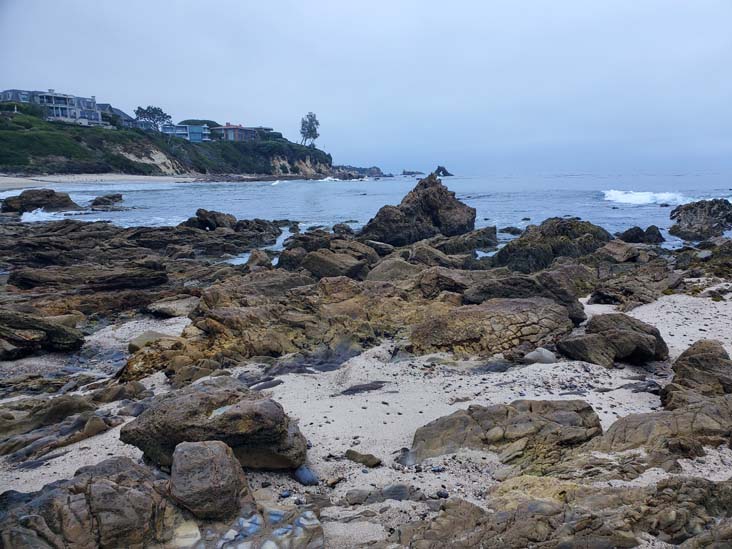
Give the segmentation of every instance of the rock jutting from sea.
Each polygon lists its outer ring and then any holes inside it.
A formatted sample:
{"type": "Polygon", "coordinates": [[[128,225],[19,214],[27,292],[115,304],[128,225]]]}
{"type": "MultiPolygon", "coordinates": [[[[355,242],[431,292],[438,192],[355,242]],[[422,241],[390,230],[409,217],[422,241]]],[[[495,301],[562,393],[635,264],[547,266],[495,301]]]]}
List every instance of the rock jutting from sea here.
{"type": "MultiPolygon", "coordinates": [[[[722,235],[729,222],[726,201],[687,204],[671,214],[685,238],[708,240],[676,250],[660,247],[663,237],[658,227],[631,227],[616,237],[586,220],[553,217],[523,230],[503,230],[514,238],[500,248],[495,227],[475,228],[475,212],[432,175],[419,181],[397,206],[385,206],[358,232],[344,225],[301,232],[294,221],[240,220],[224,212],[200,209],[180,226],[121,228],[106,222],[58,221],[21,224],[19,214],[39,208],[77,208],[67,197],[51,191],[5,199],[0,234],[0,482],[0,547],[194,547],[199,548],[436,547],[724,547],[732,545],[732,334],[732,242],[722,235]],[[251,251],[248,262],[238,266],[220,260],[251,251]],[[280,252],[269,249],[285,229],[290,232],[280,252]]],[[[124,196],[110,195],[94,200],[92,208],[124,208],[124,196]]]]}

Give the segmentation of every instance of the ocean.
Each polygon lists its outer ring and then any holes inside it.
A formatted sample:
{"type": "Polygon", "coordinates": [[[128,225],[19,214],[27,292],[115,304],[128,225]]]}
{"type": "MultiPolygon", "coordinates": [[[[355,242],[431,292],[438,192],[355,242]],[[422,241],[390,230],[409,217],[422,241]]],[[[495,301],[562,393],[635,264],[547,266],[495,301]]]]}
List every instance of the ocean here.
{"type": "MultiPolygon", "coordinates": [[[[74,201],[84,206],[101,194],[123,193],[126,210],[116,212],[48,213],[40,211],[25,214],[22,220],[30,222],[69,217],[87,221],[106,220],[122,226],[157,226],[178,224],[194,214],[198,208],[222,211],[240,218],[287,219],[300,222],[303,228],[320,225],[329,227],[338,222],[349,222],[354,229],[362,226],[385,204],[397,204],[416,183],[416,177],[401,177],[346,181],[330,179],[315,181],[298,180],[242,183],[230,182],[172,183],[115,182],[85,183],[43,183],[43,187],[69,193],[74,201]]],[[[477,209],[476,226],[481,227],[492,225],[524,227],[554,216],[576,216],[602,226],[611,232],[622,231],[634,225],[645,227],[654,224],[660,227],[670,246],[677,246],[681,242],[668,235],[669,215],[674,206],[699,199],[732,197],[732,174],[603,175],[589,174],[556,174],[541,176],[504,176],[447,177],[442,180],[463,201],[477,209]]],[[[13,195],[19,191],[0,192],[0,198],[13,195]]]]}

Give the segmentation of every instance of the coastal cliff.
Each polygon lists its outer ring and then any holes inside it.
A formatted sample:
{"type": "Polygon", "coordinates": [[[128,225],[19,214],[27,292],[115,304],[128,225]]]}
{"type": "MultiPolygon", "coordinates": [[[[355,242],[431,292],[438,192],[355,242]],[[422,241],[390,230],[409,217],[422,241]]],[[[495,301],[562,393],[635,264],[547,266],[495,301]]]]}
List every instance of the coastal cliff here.
{"type": "Polygon", "coordinates": [[[0,112],[0,172],[16,174],[54,174],[119,173],[141,175],[224,174],[251,174],[297,176],[313,178],[332,175],[332,157],[324,151],[291,142],[277,134],[254,141],[240,142],[215,141],[203,143],[193,143],[154,132],[140,130],[91,128],[48,122],[30,113],[16,113],[0,112]]]}

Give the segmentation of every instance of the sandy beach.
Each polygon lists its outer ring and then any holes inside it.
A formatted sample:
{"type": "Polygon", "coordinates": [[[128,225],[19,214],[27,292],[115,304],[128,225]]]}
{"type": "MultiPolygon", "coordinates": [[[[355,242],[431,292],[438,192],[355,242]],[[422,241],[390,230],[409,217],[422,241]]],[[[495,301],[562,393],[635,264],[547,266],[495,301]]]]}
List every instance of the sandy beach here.
{"type": "MultiPolygon", "coordinates": [[[[460,361],[444,354],[393,360],[393,342],[388,341],[350,360],[337,370],[318,374],[291,374],[280,377],[283,383],[267,391],[294,417],[300,418],[300,428],[311,444],[309,464],[322,480],[341,479],[329,496],[337,501],[349,492],[367,486],[374,489],[396,484],[416,482],[427,495],[442,489],[479,505],[486,496],[486,489],[497,482],[492,477],[502,466],[495,453],[466,450],[427,460],[420,474],[392,466],[400,448],[410,447],[415,430],[429,422],[469,405],[504,404],[519,399],[583,399],[594,407],[605,430],[620,417],[658,410],[661,400],[650,392],[635,393],[625,386],[641,377],[665,385],[673,375],[667,364],[658,364],[653,368],[628,366],[612,369],[576,361],[518,366],[503,372],[481,372],[481,360],[460,361]],[[382,458],[384,466],[372,469],[332,456],[341,455],[350,448],[382,458]],[[340,394],[351,386],[384,380],[382,389],[351,395],[340,394]]],[[[732,353],[732,337],[729,332],[732,301],[714,303],[708,298],[672,294],[630,312],[631,317],[654,320],[675,357],[692,342],[705,335],[722,340],[728,351],[732,353]]],[[[119,426],[93,438],[66,447],[63,454],[35,469],[18,468],[4,460],[0,464],[0,482],[4,487],[21,491],[37,490],[47,483],[69,477],[78,467],[93,464],[108,456],[119,455],[140,459],[141,451],[119,441],[119,426]]],[[[347,505],[330,507],[322,516],[324,530],[335,547],[353,547],[365,540],[385,540],[389,529],[412,515],[428,511],[424,502],[401,502],[378,514],[378,520],[369,519],[369,511],[377,512],[384,504],[362,506],[357,516],[347,505]]],[[[176,334],[189,322],[185,317],[161,321],[134,321],[102,330],[90,342],[122,349],[128,340],[149,329],[176,334]]],[[[732,477],[732,455],[728,449],[710,448],[706,459],[682,461],[683,474],[702,475],[722,481],[732,477]]],[[[322,487],[304,487],[285,474],[253,471],[247,474],[252,487],[268,486],[273,493],[288,491],[300,497],[324,492],[322,487]]],[[[651,470],[631,483],[640,487],[670,476],[662,470],[651,470]]],[[[143,380],[144,384],[159,394],[168,390],[161,372],[143,380]]],[[[585,306],[588,316],[616,311],[614,306],[585,306]]],[[[59,367],[52,358],[36,359],[34,363],[45,362],[49,368],[59,367]]],[[[248,369],[244,367],[231,371],[234,376],[248,369]]]]}
{"type": "Polygon", "coordinates": [[[39,187],[49,183],[61,183],[66,184],[98,182],[103,183],[134,182],[153,183],[188,182],[199,180],[200,176],[191,175],[171,176],[152,176],[117,174],[80,174],[37,176],[20,176],[0,175],[0,191],[39,187]]]}

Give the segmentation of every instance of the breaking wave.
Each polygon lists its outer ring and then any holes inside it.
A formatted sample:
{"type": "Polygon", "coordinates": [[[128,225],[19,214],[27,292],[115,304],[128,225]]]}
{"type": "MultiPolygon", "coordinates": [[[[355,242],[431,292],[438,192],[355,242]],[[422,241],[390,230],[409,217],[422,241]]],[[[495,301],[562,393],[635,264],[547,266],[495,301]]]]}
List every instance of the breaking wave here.
{"type": "Polygon", "coordinates": [[[22,222],[38,222],[56,220],[61,218],[64,216],[62,214],[51,212],[47,212],[42,209],[37,209],[30,212],[26,212],[22,214],[21,219],[22,222]]]}
{"type": "Polygon", "coordinates": [[[694,200],[680,193],[672,192],[629,191],[617,190],[603,190],[604,200],[618,203],[635,205],[658,204],[664,203],[677,205],[687,203],[694,200]]]}

